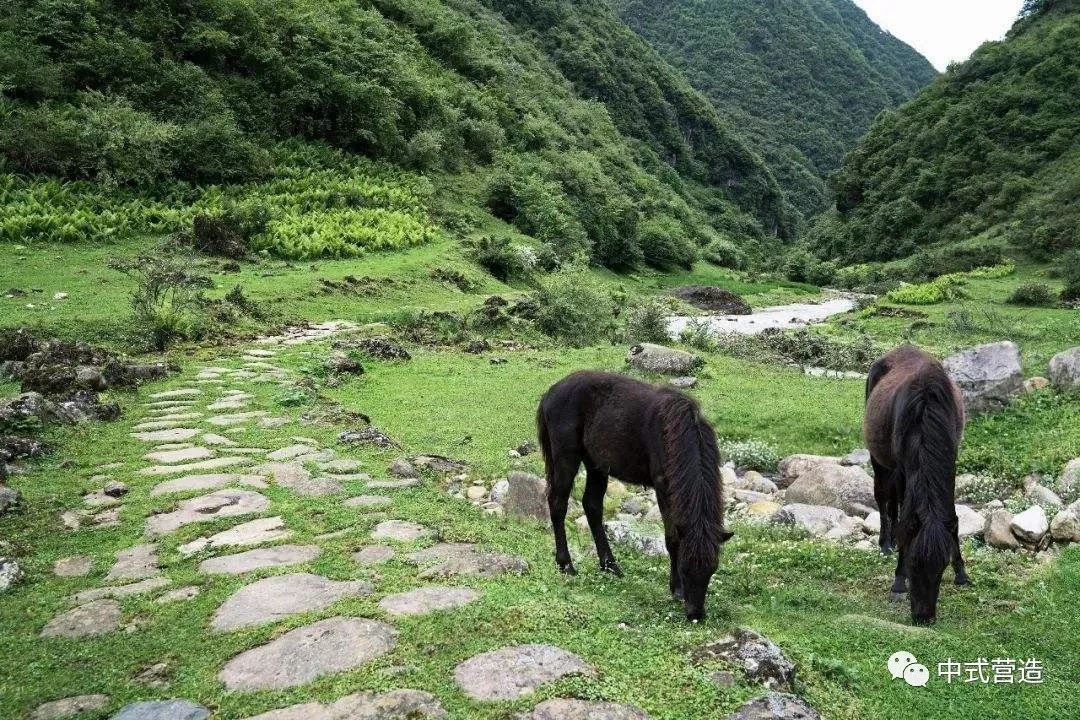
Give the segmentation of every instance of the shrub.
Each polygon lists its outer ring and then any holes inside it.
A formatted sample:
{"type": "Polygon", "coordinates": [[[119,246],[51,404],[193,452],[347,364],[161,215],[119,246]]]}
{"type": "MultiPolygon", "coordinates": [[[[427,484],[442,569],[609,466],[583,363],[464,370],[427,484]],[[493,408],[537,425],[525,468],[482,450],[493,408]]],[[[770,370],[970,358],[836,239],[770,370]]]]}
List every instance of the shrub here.
{"type": "Polygon", "coordinates": [[[762,441],[754,440],[747,440],[739,441],[726,438],[718,438],[718,447],[722,458],[733,463],[736,467],[764,472],[775,472],[781,459],[778,449],[771,445],[762,441]]]}
{"type": "Polygon", "coordinates": [[[646,342],[662,343],[670,341],[670,337],[667,330],[668,318],[671,312],[670,306],[658,298],[651,297],[632,306],[625,312],[625,324],[623,332],[626,341],[632,344],[646,342]]]}
{"type": "Polygon", "coordinates": [[[827,261],[816,262],[807,269],[807,281],[811,284],[818,286],[822,286],[831,285],[835,279],[838,267],[837,263],[832,260],[827,261]]]}
{"type": "Polygon", "coordinates": [[[716,348],[716,341],[711,330],[710,324],[704,320],[692,318],[680,333],[679,338],[682,343],[702,351],[714,351],[716,348]]]}
{"type": "Polygon", "coordinates": [[[1061,276],[1065,283],[1065,287],[1061,295],[1062,299],[1070,302],[1080,300],[1080,248],[1065,254],[1062,259],[1061,272],[1061,276]]]}
{"type": "Polygon", "coordinates": [[[916,305],[927,305],[965,297],[962,288],[964,281],[959,275],[944,275],[929,283],[903,285],[898,288],[889,292],[884,298],[888,301],[901,304],[916,305]]]}
{"type": "Polygon", "coordinates": [[[1049,285],[1039,282],[1027,282],[1017,287],[1008,297],[1006,301],[1011,304],[1039,307],[1047,307],[1057,304],[1057,295],[1049,285]]]}
{"type": "Polygon", "coordinates": [[[882,349],[874,343],[870,337],[863,335],[851,340],[832,338],[806,330],[786,331],[772,328],[756,335],[745,335],[729,333],[718,336],[716,342],[717,349],[724,354],[755,361],[775,362],[843,371],[865,372],[882,353],[882,349]]]}
{"type": "Polygon", "coordinates": [[[663,216],[643,221],[639,226],[639,242],[645,262],[652,267],[663,270],[672,270],[677,268],[690,269],[697,258],[697,249],[687,237],[682,224],[670,217],[663,216]]]}
{"type": "Polygon", "coordinates": [[[175,340],[196,338],[203,333],[205,322],[204,309],[207,304],[202,291],[211,283],[206,277],[189,273],[191,262],[165,253],[110,260],[110,267],[131,277],[136,283],[131,302],[137,328],[146,333],[154,350],[162,350],[175,340]]]}
{"type": "Polygon", "coordinates": [[[746,254],[733,242],[724,238],[720,238],[710,243],[701,253],[704,260],[716,266],[738,270],[745,269],[747,262],[746,254]]]}
{"type": "Polygon", "coordinates": [[[538,309],[535,322],[541,331],[572,346],[580,347],[609,340],[615,327],[615,307],[606,289],[583,268],[574,266],[563,269],[544,278],[537,295],[538,309]]]}
{"type": "Polygon", "coordinates": [[[471,251],[473,259],[495,277],[504,282],[527,277],[533,269],[537,261],[535,254],[523,251],[521,247],[514,245],[507,236],[486,234],[474,239],[471,251]]]}
{"type": "Polygon", "coordinates": [[[811,269],[818,261],[809,251],[801,247],[795,247],[790,250],[784,259],[782,267],[782,271],[785,277],[794,282],[809,282],[811,269]]]}
{"type": "Polygon", "coordinates": [[[849,289],[862,288],[882,282],[884,278],[884,273],[880,264],[856,264],[836,269],[834,280],[838,286],[849,289]]]}
{"type": "Polygon", "coordinates": [[[418,170],[433,170],[442,166],[444,162],[444,149],[445,141],[442,133],[434,130],[422,130],[414,135],[407,143],[407,158],[409,166],[418,170]]]}
{"type": "Polygon", "coordinates": [[[981,244],[957,244],[934,249],[921,250],[912,256],[905,264],[904,275],[910,280],[932,279],[947,274],[971,271],[977,268],[995,266],[1003,263],[1004,251],[1002,246],[993,243],[981,244]]]}

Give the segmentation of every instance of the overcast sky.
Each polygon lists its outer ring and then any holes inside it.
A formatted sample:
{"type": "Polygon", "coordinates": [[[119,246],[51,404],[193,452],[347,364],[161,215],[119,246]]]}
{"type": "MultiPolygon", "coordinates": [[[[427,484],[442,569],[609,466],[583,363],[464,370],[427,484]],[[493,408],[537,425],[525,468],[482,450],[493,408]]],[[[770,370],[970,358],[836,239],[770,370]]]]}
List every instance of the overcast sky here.
{"type": "Polygon", "coordinates": [[[1024,0],[854,0],[876,23],[920,52],[939,70],[943,70],[952,62],[965,60],[983,41],[1001,39],[1017,17],[1024,0]]]}

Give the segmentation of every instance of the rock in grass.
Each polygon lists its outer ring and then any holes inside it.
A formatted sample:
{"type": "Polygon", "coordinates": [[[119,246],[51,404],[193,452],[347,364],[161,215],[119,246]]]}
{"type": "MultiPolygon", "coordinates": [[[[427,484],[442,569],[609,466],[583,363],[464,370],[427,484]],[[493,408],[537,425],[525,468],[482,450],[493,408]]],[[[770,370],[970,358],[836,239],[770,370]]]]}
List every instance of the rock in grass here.
{"type": "Polygon", "coordinates": [[[772,524],[787,525],[793,525],[809,532],[814,535],[823,536],[840,523],[847,517],[843,511],[838,508],[795,503],[782,506],[771,518],[772,524]]]}
{"type": "Polygon", "coordinates": [[[207,559],[200,564],[198,571],[209,574],[218,574],[237,575],[265,568],[284,567],[309,562],[321,554],[321,548],[314,545],[283,545],[275,547],[263,548],[207,559]]]}
{"type": "Polygon", "coordinates": [[[649,720],[649,716],[642,710],[634,706],[607,702],[594,702],[577,699],[556,698],[540,703],[529,712],[521,716],[519,720],[649,720]]]}
{"type": "Polygon", "coordinates": [[[327,704],[312,702],[275,710],[249,718],[247,720],[417,720],[446,717],[447,713],[435,696],[423,691],[408,689],[398,689],[379,694],[364,692],[352,694],[327,704]]]}
{"type": "Polygon", "coordinates": [[[170,699],[172,700],[139,702],[128,705],[121,709],[111,720],[204,720],[212,714],[205,708],[183,699],[170,699]]]}
{"type": "Polygon", "coordinates": [[[627,361],[632,367],[640,371],[652,373],[680,376],[689,375],[697,368],[703,364],[703,360],[697,355],[681,350],[651,343],[642,343],[631,347],[628,352],[627,361]]]}
{"type": "Polygon", "coordinates": [[[508,486],[502,501],[504,508],[506,512],[521,517],[528,517],[547,522],[549,515],[546,493],[546,481],[541,477],[522,471],[513,471],[508,474],[507,479],[508,486]]]}
{"type": "Polygon", "coordinates": [[[966,410],[971,414],[1000,410],[1011,402],[1015,395],[1023,391],[1024,379],[1019,350],[1015,343],[1003,341],[974,347],[947,358],[943,362],[946,371],[962,390],[966,410]]]}
{"type": "Polygon", "coordinates": [[[41,637],[65,637],[70,638],[94,636],[110,632],[118,628],[121,612],[119,604],[114,598],[96,601],[74,608],[59,615],[46,624],[40,633],[41,637]]]}
{"type": "Polygon", "coordinates": [[[1074,542],[1080,542],[1080,500],[1058,512],[1051,523],[1050,530],[1052,536],[1055,541],[1065,543],[1074,542]]]}
{"type": "Polygon", "coordinates": [[[20,492],[16,489],[5,486],[0,486],[0,517],[12,512],[20,507],[22,503],[22,497],[20,492]]]}
{"type": "Polygon", "coordinates": [[[1003,509],[993,510],[987,521],[984,534],[986,544],[997,549],[1015,550],[1021,547],[1020,543],[1014,535],[1011,529],[1013,518],[1012,514],[1003,509]]]}
{"type": "Polygon", "coordinates": [[[108,705],[109,696],[101,694],[89,694],[69,697],[47,702],[40,705],[30,714],[30,720],[57,720],[73,717],[81,714],[104,709],[108,705]]]}
{"type": "Polygon", "coordinates": [[[395,616],[404,616],[419,615],[461,607],[480,598],[481,593],[471,588],[462,587],[428,586],[384,597],[379,603],[380,607],[389,614],[395,616]]]}
{"type": "Polygon", "coordinates": [[[1068,392],[1080,390],[1080,347],[1075,347],[1054,355],[1051,359],[1049,365],[1049,380],[1059,391],[1068,392]]]}
{"type": "Polygon", "coordinates": [[[365,595],[373,591],[372,585],[364,581],[335,581],[321,576],[305,573],[299,573],[265,578],[243,587],[230,596],[216,611],[211,621],[211,628],[218,632],[228,631],[270,623],[290,615],[324,608],[343,598],[365,595]]]}
{"type": "Polygon", "coordinates": [[[462,662],[454,669],[454,679],[465,694],[474,700],[485,701],[513,700],[532,693],[541,686],[569,675],[595,675],[595,670],[578,656],[553,645],[534,644],[501,648],[480,654],[462,662]]]}
{"type": "Polygon", "coordinates": [[[691,652],[691,658],[698,663],[708,662],[719,659],[741,665],[748,679],[761,682],[771,690],[791,690],[795,680],[796,670],[795,664],[786,656],[775,643],[752,630],[743,628],[739,630],[733,635],[697,648],[691,652]]]}
{"type": "Polygon", "coordinates": [[[663,528],[657,524],[638,522],[630,522],[622,520],[612,520],[604,523],[604,527],[611,542],[630,546],[648,556],[667,556],[667,551],[663,528]]]}
{"type": "Polygon", "coordinates": [[[18,563],[15,559],[6,557],[0,557],[0,592],[4,592],[21,580],[24,575],[18,563]]]}
{"type": "Polygon", "coordinates": [[[1066,501],[1072,501],[1080,499],[1080,458],[1076,458],[1068,462],[1064,468],[1057,482],[1057,486],[1060,492],[1066,501]]]}
{"type": "Polygon", "coordinates": [[[982,535],[984,532],[986,521],[981,514],[966,505],[956,504],[955,509],[958,520],[958,534],[961,539],[982,535]]]}
{"type": "Polygon", "coordinates": [[[873,479],[859,466],[828,463],[820,463],[810,467],[806,472],[800,474],[787,490],[786,499],[789,503],[797,503],[837,508],[848,514],[859,514],[865,516],[864,508],[873,508],[875,504],[873,488],[873,479]]]}
{"type": "Polygon", "coordinates": [[[769,693],[768,695],[749,701],[736,710],[727,720],[821,720],[820,714],[804,701],[795,695],[784,693],[769,693]]]}
{"type": "Polygon", "coordinates": [[[1029,545],[1037,545],[1043,538],[1049,530],[1049,523],[1045,512],[1041,506],[1035,505],[1013,517],[1009,527],[1015,536],[1022,542],[1029,545]]]}

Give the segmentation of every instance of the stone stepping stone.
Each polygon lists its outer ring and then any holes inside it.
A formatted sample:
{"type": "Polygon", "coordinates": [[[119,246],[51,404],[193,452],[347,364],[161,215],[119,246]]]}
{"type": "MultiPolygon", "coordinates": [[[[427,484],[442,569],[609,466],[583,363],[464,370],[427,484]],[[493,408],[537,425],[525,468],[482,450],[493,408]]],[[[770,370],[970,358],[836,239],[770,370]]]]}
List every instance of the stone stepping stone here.
{"type": "Polygon", "coordinates": [[[311,453],[317,452],[318,448],[302,444],[296,444],[270,452],[267,459],[277,462],[291,460],[297,457],[311,453]]]}
{"type": "Polygon", "coordinates": [[[282,567],[309,562],[321,554],[321,548],[314,545],[283,545],[269,548],[262,548],[208,559],[199,564],[199,571],[208,574],[218,574],[237,575],[265,568],[282,567]]]}
{"type": "Polygon", "coordinates": [[[113,599],[106,599],[86,604],[67,611],[50,620],[40,632],[40,637],[84,637],[101,635],[117,629],[121,615],[119,603],[113,599]]]}
{"type": "MultiPolygon", "coordinates": [[[[176,430],[184,429],[185,422],[179,421],[167,421],[156,420],[142,422],[133,426],[132,430],[138,432],[153,431],[176,430]]],[[[158,433],[153,433],[150,442],[158,442],[160,437],[166,440],[174,439],[170,437],[162,435],[158,433]]]]}
{"type": "Polygon", "coordinates": [[[248,455],[264,455],[269,452],[266,448],[248,447],[229,447],[229,453],[248,455]]]}
{"type": "Polygon", "coordinates": [[[329,449],[325,449],[301,455],[293,459],[293,462],[305,465],[311,464],[316,465],[320,463],[327,462],[334,460],[336,456],[336,451],[329,449]]]}
{"type": "Polygon", "coordinates": [[[157,443],[158,442],[180,442],[192,439],[199,434],[199,430],[190,428],[176,427],[165,429],[142,428],[137,425],[135,429],[155,430],[151,432],[138,432],[132,433],[132,437],[145,442],[157,443]]]}
{"type": "Polygon", "coordinates": [[[194,447],[193,443],[185,442],[170,442],[156,445],[153,449],[153,451],[179,450],[194,447]]]}
{"type": "Polygon", "coordinates": [[[110,699],[108,695],[98,694],[90,694],[69,697],[47,702],[40,705],[30,714],[30,720],[57,720],[73,717],[85,713],[102,710],[108,705],[110,699]]]}
{"type": "Polygon", "coordinates": [[[316,478],[305,468],[301,464],[284,462],[274,462],[256,466],[255,472],[269,474],[277,485],[291,489],[298,494],[305,496],[321,496],[345,492],[344,488],[338,480],[327,476],[316,478]]]}
{"type": "Polygon", "coordinates": [[[260,427],[269,429],[281,427],[291,422],[290,418],[281,416],[282,417],[266,417],[260,418],[259,423],[260,427]]]}
{"type": "Polygon", "coordinates": [[[96,601],[108,598],[117,599],[143,594],[166,587],[170,584],[170,580],[165,577],[158,576],[124,585],[88,589],[78,593],[71,598],[71,603],[78,604],[96,601]]]}
{"type": "Polygon", "coordinates": [[[156,546],[152,544],[139,544],[117,553],[117,560],[105,577],[105,581],[124,580],[140,580],[153,577],[160,574],[159,564],[156,546]]]}
{"type": "Polygon", "coordinates": [[[217,412],[228,410],[241,410],[248,406],[249,401],[244,399],[232,399],[228,400],[221,400],[206,406],[208,411],[217,412]]]}
{"type": "Polygon", "coordinates": [[[81,577],[86,575],[90,572],[93,562],[92,558],[85,556],[72,556],[58,559],[54,564],[53,571],[56,576],[63,577],[81,577]]]}
{"type": "Polygon", "coordinates": [[[424,567],[419,574],[420,579],[446,578],[460,576],[471,577],[494,577],[508,572],[523,573],[528,570],[528,564],[524,559],[510,555],[482,550],[469,543],[441,543],[410,554],[407,558],[424,567]]]}
{"type": "Polygon", "coordinates": [[[187,403],[171,404],[164,407],[148,408],[147,413],[150,419],[157,419],[166,416],[182,413],[186,413],[197,412],[196,407],[196,403],[187,403]]]}
{"type": "Polygon", "coordinates": [[[201,413],[193,412],[182,413],[164,414],[156,417],[156,421],[161,422],[173,421],[174,422],[202,419],[205,416],[201,413]]]}
{"type": "Polygon", "coordinates": [[[306,684],[324,675],[353,669],[390,652],[396,645],[397,633],[391,626],[383,622],[361,618],[339,617],[319,621],[286,633],[266,644],[243,652],[228,662],[217,676],[228,691],[251,691],[265,689],[284,689],[306,684]]]}
{"type": "Polygon", "coordinates": [[[425,614],[433,612],[458,608],[470,603],[480,598],[482,593],[471,588],[464,587],[430,586],[384,597],[379,603],[380,607],[390,615],[399,617],[425,614]]]}
{"type": "Polygon", "coordinates": [[[362,465],[359,461],[352,459],[336,459],[334,460],[319,462],[318,465],[319,469],[325,472],[340,474],[354,473],[360,469],[362,465]]]}
{"type": "Polygon", "coordinates": [[[158,400],[145,403],[145,407],[153,409],[180,407],[191,407],[197,404],[195,400],[188,400],[177,399],[173,400],[158,400]]]}
{"type": "Polygon", "coordinates": [[[343,503],[346,507],[361,508],[371,508],[387,506],[393,503],[392,498],[381,495],[361,495],[348,498],[343,503]]]}
{"type": "Polygon", "coordinates": [[[230,456],[207,459],[195,462],[173,465],[160,465],[148,467],[137,472],[140,476],[154,476],[203,470],[212,470],[253,462],[250,457],[236,457],[230,456]]]}
{"type": "Polygon", "coordinates": [[[233,440],[224,436],[212,433],[204,433],[201,438],[201,441],[205,444],[215,446],[235,446],[237,443],[233,440]]]}
{"type": "Polygon", "coordinates": [[[502,648],[480,654],[462,662],[454,669],[454,679],[465,694],[474,700],[483,701],[513,700],[532,693],[541,686],[569,675],[595,676],[596,671],[578,656],[555,646],[542,644],[532,644],[502,648]]]}
{"type": "Polygon", "coordinates": [[[328,704],[313,702],[288,707],[251,717],[246,720],[420,720],[424,718],[443,718],[448,715],[435,696],[422,690],[400,689],[378,694],[363,692],[350,695],[328,704]]]}
{"type": "Polygon", "coordinates": [[[254,491],[227,489],[183,501],[179,505],[175,511],[150,516],[146,523],[146,534],[152,537],[172,532],[185,525],[264,511],[269,508],[270,502],[266,497],[254,491]]]}
{"type": "Polygon", "coordinates": [[[245,424],[254,419],[268,415],[267,411],[250,411],[238,413],[212,416],[205,421],[209,424],[220,427],[227,427],[245,424]]]}
{"type": "Polygon", "coordinates": [[[157,450],[144,454],[144,459],[164,464],[173,464],[198,460],[209,458],[214,456],[213,451],[204,447],[195,446],[191,447],[173,450],[157,450]]]}
{"type": "Polygon", "coordinates": [[[642,710],[634,706],[605,702],[593,702],[577,699],[556,698],[542,702],[533,708],[531,712],[520,716],[519,720],[649,720],[649,716],[642,710]]]}
{"type": "Polygon", "coordinates": [[[186,601],[192,599],[200,594],[201,590],[198,586],[184,586],[165,593],[154,601],[158,604],[167,604],[175,602],[186,601]]]}
{"type": "Polygon", "coordinates": [[[223,473],[219,474],[202,474],[190,475],[161,482],[154,486],[150,491],[150,496],[155,497],[175,493],[218,489],[231,485],[238,485],[258,489],[265,489],[269,485],[262,476],[250,474],[236,474],[223,473]]]}
{"type": "Polygon", "coordinates": [[[190,555],[208,548],[213,549],[221,547],[233,547],[255,545],[286,539],[292,536],[293,532],[285,527],[284,520],[278,516],[261,518],[237,525],[232,528],[217,533],[209,537],[203,537],[182,545],[178,549],[183,555],[190,555]]]}
{"type": "Polygon", "coordinates": [[[414,487],[418,486],[422,484],[422,478],[395,478],[391,479],[371,480],[367,482],[367,487],[371,489],[400,489],[414,487]]]}
{"type": "Polygon", "coordinates": [[[173,390],[154,393],[149,396],[152,400],[159,400],[197,396],[202,392],[196,388],[182,388],[173,390]]]}
{"type": "Polygon", "coordinates": [[[83,502],[89,507],[93,508],[114,506],[119,504],[120,502],[117,498],[107,495],[103,492],[99,491],[94,491],[83,496],[83,502]]]}
{"type": "Polygon", "coordinates": [[[147,701],[130,704],[121,709],[111,720],[205,720],[211,716],[210,711],[203,707],[185,699],[173,699],[160,701],[147,701]]]}
{"type": "Polygon", "coordinates": [[[216,611],[211,621],[211,627],[216,633],[268,624],[294,614],[322,609],[345,597],[355,597],[370,594],[374,587],[366,581],[335,581],[309,572],[264,578],[242,588],[229,597],[216,611]]]}
{"type": "Polygon", "coordinates": [[[391,547],[383,545],[374,545],[364,547],[352,554],[353,560],[361,565],[367,566],[381,564],[388,561],[393,558],[395,554],[395,550],[391,547]]]}
{"type": "Polygon", "coordinates": [[[391,540],[401,542],[411,542],[434,535],[432,530],[416,523],[399,520],[386,520],[378,524],[374,529],[371,536],[374,540],[391,540]]]}

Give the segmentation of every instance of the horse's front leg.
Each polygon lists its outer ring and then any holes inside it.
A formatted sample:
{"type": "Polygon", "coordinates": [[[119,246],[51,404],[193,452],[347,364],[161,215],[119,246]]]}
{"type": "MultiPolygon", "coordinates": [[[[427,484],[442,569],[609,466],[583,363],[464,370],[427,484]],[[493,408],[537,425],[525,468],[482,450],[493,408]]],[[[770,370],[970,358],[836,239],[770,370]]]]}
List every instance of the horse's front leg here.
{"type": "Polygon", "coordinates": [[[669,589],[674,599],[681,602],[684,600],[681,575],[678,568],[679,544],[679,539],[674,519],[670,516],[670,506],[666,491],[661,482],[655,482],[655,486],[658,505],[665,529],[665,542],[669,557],[670,564],[669,577],[669,589]]]}
{"type": "Polygon", "coordinates": [[[583,510],[589,525],[599,560],[601,570],[608,572],[618,577],[622,577],[623,573],[611,550],[603,523],[603,502],[608,482],[608,475],[600,470],[586,467],[586,483],[582,500],[583,510]]]}
{"type": "Polygon", "coordinates": [[[879,512],[880,521],[879,545],[881,553],[886,555],[891,554],[895,547],[894,530],[897,517],[897,506],[893,481],[892,472],[880,465],[875,460],[871,460],[874,472],[874,493],[879,512]]]}
{"type": "Polygon", "coordinates": [[[894,582],[890,591],[892,601],[900,601],[907,592],[907,570],[904,564],[905,551],[904,547],[899,547],[897,555],[897,565],[894,578],[894,582]]]}
{"type": "Polygon", "coordinates": [[[549,468],[547,490],[548,504],[555,542],[555,557],[557,566],[561,572],[570,575],[577,575],[568,547],[565,525],[568,501],[573,487],[574,478],[580,461],[576,460],[559,460],[555,468],[549,468]]]}
{"type": "Polygon", "coordinates": [[[966,572],[965,562],[962,556],[960,540],[958,533],[958,518],[954,518],[952,526],[955,548],[952,563],[954,571],[954,584],[958,586],[970,585],[971,581],[966,572]]]}

